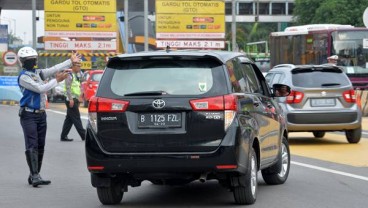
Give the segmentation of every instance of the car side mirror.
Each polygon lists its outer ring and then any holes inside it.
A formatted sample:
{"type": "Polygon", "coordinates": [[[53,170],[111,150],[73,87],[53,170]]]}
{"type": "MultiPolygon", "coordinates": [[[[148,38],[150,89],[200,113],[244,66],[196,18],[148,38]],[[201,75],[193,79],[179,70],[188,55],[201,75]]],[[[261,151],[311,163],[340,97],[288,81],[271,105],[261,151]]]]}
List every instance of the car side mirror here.
{"type": "Polygon", "coordinates": [[[288,85],[280,84],[274,84],[273,87],[273,96],[276,97],[284,97],[289,95],[291,91],[291,89],[288,85]]]}

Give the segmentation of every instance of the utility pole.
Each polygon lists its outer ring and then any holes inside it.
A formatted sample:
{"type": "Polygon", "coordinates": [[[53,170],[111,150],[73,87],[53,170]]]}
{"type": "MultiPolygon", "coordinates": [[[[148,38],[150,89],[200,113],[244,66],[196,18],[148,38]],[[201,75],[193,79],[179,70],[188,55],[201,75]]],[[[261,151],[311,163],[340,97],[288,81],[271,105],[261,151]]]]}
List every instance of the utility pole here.
{"type": "Polygon", "coordinates": [[[32,46],[36,51],[37,47],[37,45],[36,41],[37,43],[36,28],[36,0],[32,0],[32,32],[33,30],[32,35],[32,46]]]}
{"type": "Polygon", "coordinates": [[[232,49],[233,51],[237,51],[236,38],[236,0],[232,0],[232,28],[231,26],[232,32],[232,49]]]}
{"type": "Polygon", "coordinates": [[[125,45],[124,52],[127,53],[128,53],[129,43],[129,19],[128,10],[129,0],[124,0],[124,21],[125,25],[124,30],[125,28],[125,32],[124,47],[125,45]]]}
{"type": "Polygon", "coordinates": [[[149,24],[148,19],[148,0],[144,0],[144,51],[148,51],[149,49],[148,44],[149,40],[148,33],[148,22],[149,24]]]}

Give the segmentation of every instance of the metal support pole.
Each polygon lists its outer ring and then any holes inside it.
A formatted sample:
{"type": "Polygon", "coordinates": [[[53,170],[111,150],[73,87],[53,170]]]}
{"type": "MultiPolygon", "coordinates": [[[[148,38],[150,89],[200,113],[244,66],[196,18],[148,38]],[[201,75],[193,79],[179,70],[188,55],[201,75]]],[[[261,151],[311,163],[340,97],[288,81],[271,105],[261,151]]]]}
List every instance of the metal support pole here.
{"type": "Polygon", "coordinates": [[[35,50],[36,50],[37,46],[37,42],[36,27],[36,0],[32,0],[32,45],[35,50]]]}
{"type": "Polygon", "coordinates": [[[234,0],[232,0],[232,28],[231,26],[232,32],[232,49],[233,51],[237,51],[236,38],[236,12],[235,14],[236,10],[236,1],[234,0]]]}
{"type": "Polygon", "coordinates": [[[148,51],[149,49],[148,44],[149,40],[148,33],[148,22],[149,24],[148,19],[148,0],[144,0],[144,51],[148,51]]]}
{"type": "Polygon", "coordinates": [[[124,51],[126,53],[128,53],[129,43],[129,19],[128,10],[129,0],[124,0],[124,17],[125,31],[124,31],[125,33],[124,48],[125,46],[124,51]]]}

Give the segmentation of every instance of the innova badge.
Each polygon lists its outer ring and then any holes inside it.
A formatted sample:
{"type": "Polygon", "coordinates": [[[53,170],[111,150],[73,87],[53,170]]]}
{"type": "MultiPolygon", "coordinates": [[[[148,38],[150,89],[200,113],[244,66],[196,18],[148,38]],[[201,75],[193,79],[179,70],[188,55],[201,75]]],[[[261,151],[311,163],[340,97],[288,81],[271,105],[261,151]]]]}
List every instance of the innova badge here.
{"type": "Polygon", "coordinates": [[[157,99],[152,102],[152,106],[157,109],[162,109],[165,105],[165,101],[161,99],[157,99]]]}

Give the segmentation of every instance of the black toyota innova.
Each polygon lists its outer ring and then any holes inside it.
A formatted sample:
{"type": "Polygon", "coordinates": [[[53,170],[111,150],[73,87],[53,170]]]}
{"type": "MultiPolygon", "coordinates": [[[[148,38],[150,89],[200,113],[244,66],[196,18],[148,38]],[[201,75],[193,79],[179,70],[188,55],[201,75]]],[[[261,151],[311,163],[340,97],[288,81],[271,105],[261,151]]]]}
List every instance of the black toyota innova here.
{"type": "Polygon", "coordinates": [[[291,89],[284,85],[274,85],[273,89],[269,89],[264,77],[255,64],[241,53],[218,51],[172,51],[168,50],[120,55],[109,60],[101,80],[95,97],[91,98],[88,109],[89,115],[86,138],[86,156],[88,169],[91,174],[92,186],[97,188],[98,197],[102,204],[119,204],[128,186],[135,187],[140,186],[142,181],[147,180],[156,185],[182,185],[195,181],[218,180],[220,184],[233,192],[236,204],[251,204],[255,202],[257,190],[257,173],[260,169],[266,184],[282,184],[287,180],[290,168],[290,157],[285,120],[274,98],[281,87],[291,89]]]}

